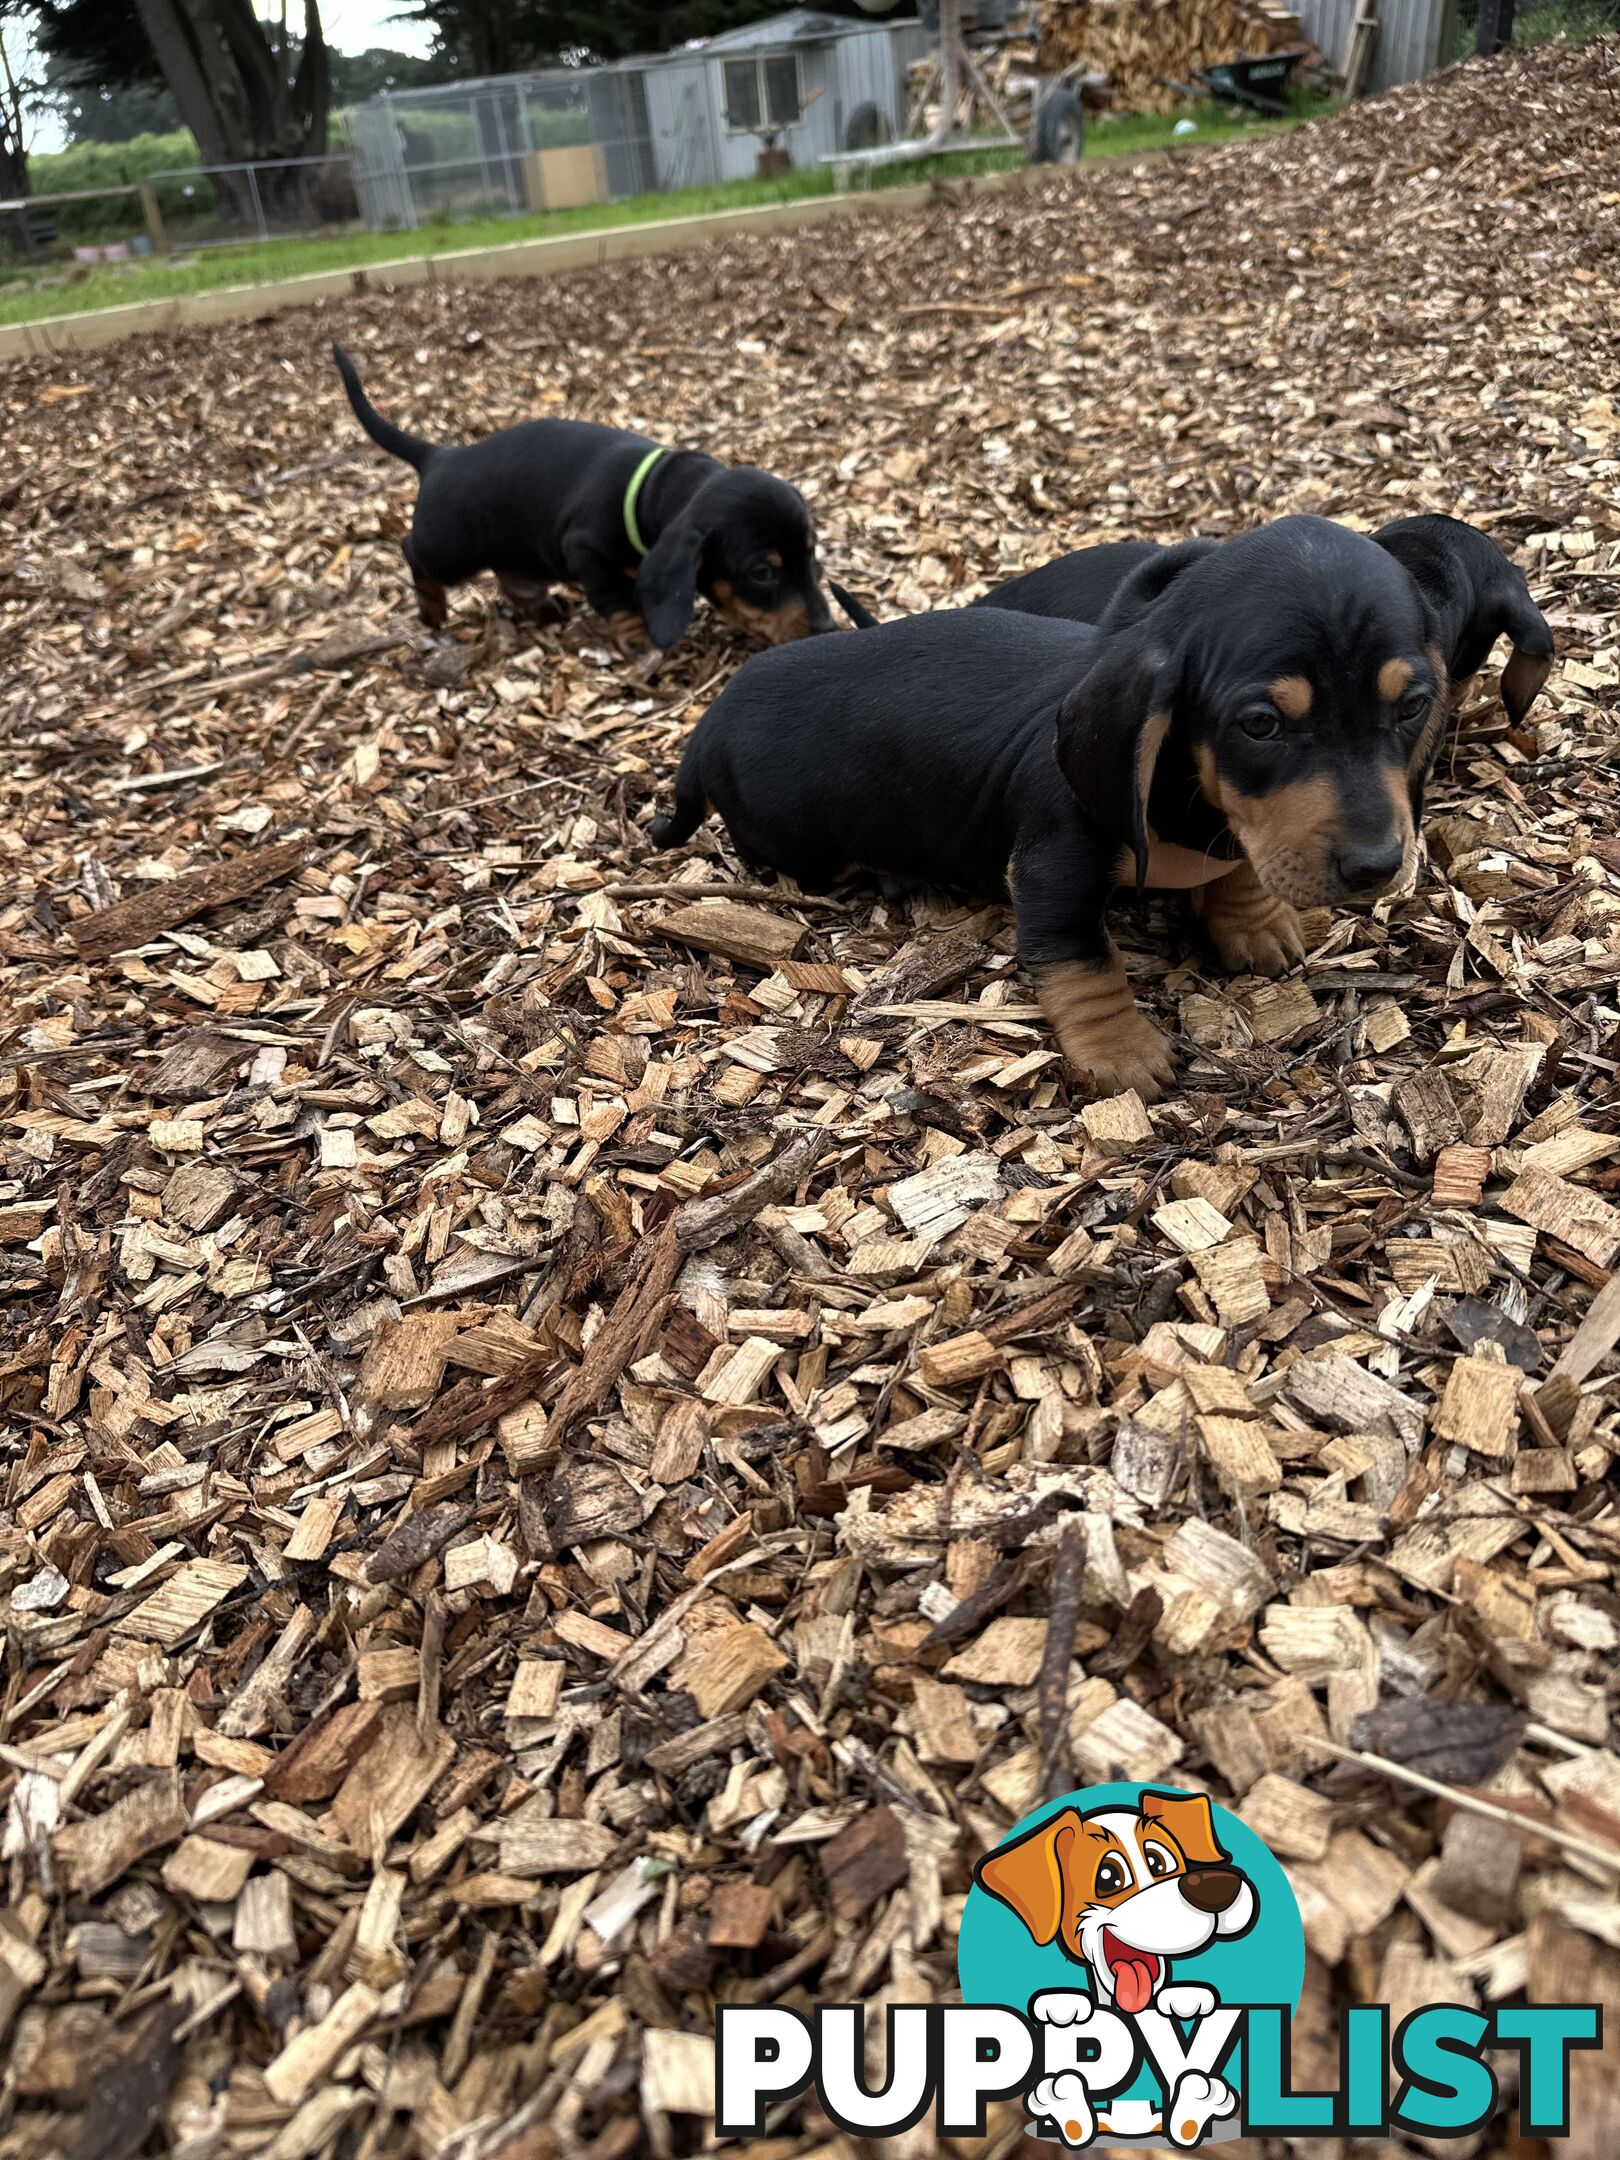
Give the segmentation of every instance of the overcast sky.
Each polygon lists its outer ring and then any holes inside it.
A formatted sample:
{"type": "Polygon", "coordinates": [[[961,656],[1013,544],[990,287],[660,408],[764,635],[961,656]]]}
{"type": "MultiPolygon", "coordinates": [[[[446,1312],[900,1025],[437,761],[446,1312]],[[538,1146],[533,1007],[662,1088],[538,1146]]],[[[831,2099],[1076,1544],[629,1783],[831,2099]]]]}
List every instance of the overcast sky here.
{"type": "MultiPolygon", "coordinates": [[[[323,0],[321,15],[328,43],[342,52],[355,53],[376,45],[423,56],[428,51],[431,40],[428,27],[417,21],[396,21],[400,0],[323,0]]],[[[261,7],[260,12],[270,14],[270,9],[261,7]]]]}
{"type": "MultiPolygon", "coordinates": [[[[400,0],[322,0],[321,17],[328,45],[339,51],[354,54],[375,46],[425,56],[432,40],[427,25],[411,20],[397,21],[400,0]]],[[[65,135],[54,113],[38,115],[28,146],[34,151],[46,152],[64,147],[65,135]]],[[[27,40],[16,23],[7,23],[6,33],[15,71],[23,73],[28,57],[27,40]]],[[[256,0],[256,11],[266,19],[280,21],[279,0],[256,0]]],[[[296,29],[302,13],[301,0],[291,0],[290,12],[296,29]]]]}

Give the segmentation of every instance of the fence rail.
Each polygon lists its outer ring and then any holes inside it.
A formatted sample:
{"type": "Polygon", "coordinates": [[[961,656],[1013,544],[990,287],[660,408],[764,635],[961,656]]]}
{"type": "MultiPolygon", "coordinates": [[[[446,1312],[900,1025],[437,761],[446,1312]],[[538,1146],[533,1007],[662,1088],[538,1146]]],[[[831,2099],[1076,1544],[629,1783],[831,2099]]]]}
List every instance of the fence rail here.
{"type": "Polygon", "coordinates": [[[312,237],[362,229],[363,223],[351,161],[345,154],[324,157],[161,169],[129,183],[0,201],[0,268],[48,270],[207,247],[249,244],[277,238],[312,237]]]}

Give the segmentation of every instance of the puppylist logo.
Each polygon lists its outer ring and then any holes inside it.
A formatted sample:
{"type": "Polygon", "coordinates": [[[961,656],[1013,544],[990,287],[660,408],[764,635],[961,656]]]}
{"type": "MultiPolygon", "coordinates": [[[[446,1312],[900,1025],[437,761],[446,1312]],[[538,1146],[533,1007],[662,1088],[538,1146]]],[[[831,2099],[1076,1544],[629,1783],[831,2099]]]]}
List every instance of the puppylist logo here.
{"type": "Polygon", "coordinates": [[[823,2006],[810,2017],[781,2006],[723,2006],[717,2015],[717,2130],[722,2136],[763,2136],[771,2112],[812,2084],[822,2111],[843,2130],[866,2138],[900,2134],[932,2111],[942,2137],[984,2135],[989,2104],[1020,2097],[1032,2135],[1078,2152],[1097,2144],[1201,2150],[1240,2137],[1460,2136],[1484,2127],[1516,2092],[1522,2138],[1568,2135],[1571,2052],[1602,2046],[1601,2009],[1595,2005],[1426,2005],[1393,2027],[1386,2005],[1353,2005],[1340,2014],[1337,2082],[1327,2090],[1294,2089],[1289,2032],[1304,1986],[1306,1941],[1297,1903],[1282,1868],[1249,1826],[1199,1793],[1119,1783],[1070,1793],[1029,1816],[976,1867],[958,1941],[962,2005],[898,2006],[888,2010],[883,2086],[868,2084],[863,2006],[823,2006]]]}

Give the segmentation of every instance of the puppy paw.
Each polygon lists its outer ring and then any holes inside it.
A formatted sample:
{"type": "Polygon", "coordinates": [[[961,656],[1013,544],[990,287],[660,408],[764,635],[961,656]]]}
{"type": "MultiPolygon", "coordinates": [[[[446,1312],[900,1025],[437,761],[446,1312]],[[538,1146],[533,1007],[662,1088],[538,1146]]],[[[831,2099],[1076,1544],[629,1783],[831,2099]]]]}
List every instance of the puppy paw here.
{"type": "Polygon", "coordinates": [[[1305,942],[1299,916],[1290,904],[1274,895],[1263,884],[1247,861],[1200,893],[1198,907],[1218,959],[1229,972],[1277,975],[1304,955],[1305,942]]]}
{"type": "Polygon", "coordinates": [[[1208,918],[1210,938],[1221,964],[1229,972],[1275,976],[1303,957],[1306,948],[1301,920],[1291,904],[1268,898],[1264,909],[1242,917],[1213,915],[1208,918]]]}
{"type": "Polygon", "coordinates": [[[1029,2000],[1029,2015],[1039,2022],[1065,2027],[1082,2024],[1090,2018],[1096,2006],[1093,1998],[1085,1992],[1072,1990],[1047,1990],[1038,1993],[1029,2000]]]}
{"type": "Polygon", "coordinates": [[[1116,1022],[1105,1042],[1086,1046],[1084,1063],[1070,1050],[1071,1061],[1083,1071],[1099,1098],[1134,1090],[1144,1102],[1156,1101],[1174,1081],[1175,1061],[1169,1041],[1153,1023],[1137,1011],[1116,1022]]]}
{"type": "Polygon", "coordinates": [[[1096,2118],[1084,2079],[1075,2073],[1065,2072],[1039,2081],[1029,2093],[1026,2104],[1029,2119],[1049,2119],[1066,2145],[1079,2149],[1089,2144],[1095,2135],[1096,2118]]]}
{"type": "Polygon", "coordinates": [[[1100,1097],[1135,1089],[1144,1101],[1155,1100],[1174,1077],[1174,1062],[1168,1041],[1137,1007],[1122,968],[1115,959],[1100,967],[1066,962],[1037,969],[1035,979],[1040,1001],[1067,1061],[1100,1097]]]}
{"type": "Polygon", "coordinates": [[[1183,2149],[1190,2149],[1201,2141],[1212,2124],[1234,2113],[1237,2107],[1237,2097],[1223,2079],[1190,2069],[1178,2079],[1165,2115],[1165,2130],[1172,2144],[1183,2149]]]}
{"type": "Polygon", "coordinates": [[[1218,1997],[1213,1989],[1199,1984],[1179,1983],[1162,1988],[1154,2005],[1166,2015],[1180,2019],[1192,2019],[1207,2016],[1218,2007],[1218,1997]]]}
{"type": "Polygon", "coordinates": [[[607,617],[607,627],[621,651],[628,656],[646,655],[654,650],[640,615],[630,610],[621,610],[607,617]]]}

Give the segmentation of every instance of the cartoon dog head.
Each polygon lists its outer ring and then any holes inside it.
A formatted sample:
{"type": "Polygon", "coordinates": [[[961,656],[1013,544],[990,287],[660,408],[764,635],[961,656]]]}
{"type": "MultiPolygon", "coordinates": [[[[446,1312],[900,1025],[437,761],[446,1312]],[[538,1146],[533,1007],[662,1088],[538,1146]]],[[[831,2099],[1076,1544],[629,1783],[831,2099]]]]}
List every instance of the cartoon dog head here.
{"type": "Polygon", "coordinates": [[[1066,1957],[1089,1968],[1098,1995],[1132,2016],[1148,2008],[1166,1982],[1171,1958],[1196,1955],[1218,1939],[1239,1936],[1252,1927],[1258,1910],[1254,1888],[1217,1841],[1210,1802],[1203,1796],[1143,1791],[1138,1807],[1106,1807],[1083,1815],[1071,1807],[988,1855],[974,1871],[979,1885],[1017,1914],[1039,1946],[1056,1941],[1066,1957]]]}

